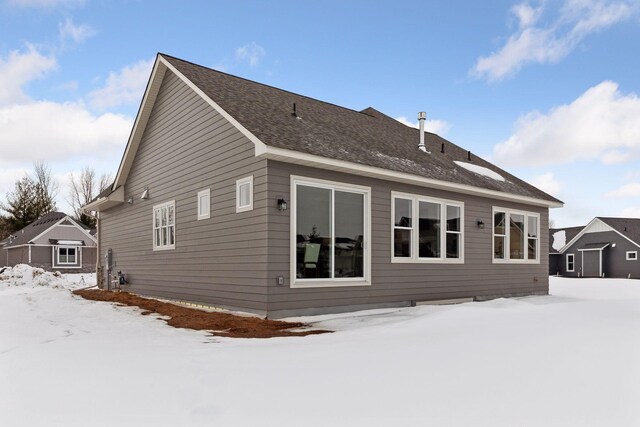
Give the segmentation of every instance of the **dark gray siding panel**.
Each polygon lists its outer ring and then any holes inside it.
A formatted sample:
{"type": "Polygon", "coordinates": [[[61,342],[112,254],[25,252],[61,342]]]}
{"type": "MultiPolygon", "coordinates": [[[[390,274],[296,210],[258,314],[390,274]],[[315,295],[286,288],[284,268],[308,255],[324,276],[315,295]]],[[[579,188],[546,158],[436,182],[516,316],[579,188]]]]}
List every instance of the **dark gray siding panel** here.
{"type": "Polygon", "coordinates": [[[548,294],[548,209],[443,191],[271,161],[268,162],[268,179],[269,199],[274,202],[268,206],[269,222],[269,261],[268,266],[269,312],[332,306],[371,304],[473,297],[485,297],[539,293],[548,294]],[[274,201],[280,196],[290,201],[290,175],[327,180],[371,187],[372,267],[372,285],[361,287],[307,288],[290,288],[290,268],[289,264],[290,240],[290,210],[279,212],[274,201]],[[465,220],[465,264],[399,264],[391,262],[391,191],[403,192],[464,202],[465,220]],[[540,264],[494,264],[492,260],[492,210],[494,206],[535,212],[540,214],[540,264]],[[277,276],[285,276],[285,286],[277,286],[277,276]],[[482,219],[487,226],[483,229],[478,229],[476,219],[482,219]]]}
{"type": "MultiPolygon", "coordinates": [[[[624,278],[640,278],[640,261],[636,260],[626,260],[626,251],[636,251],[640,254],[640,248],[614,231],[604,231],[600,232],[585,233],[562,254],[561,274],[568,277],[577,277],[582,276],[585,271],[582,253],[579,249],[590,243],[611,243],[603,252],[603,272],[605,277],[624,278]],[[566,272],[566,255],[572,253],[575,255],[575,272],[566,272]]],[[[591,257],[585,252],[584,262],[586,263],[591,257]]],[[[586,273],[590,273],[587,269],[586,273]]]]}
{"type": "Polygon", "coordinates": [[[253,144],[173,74],[167,72],[125,186],[125,200],[133,197],[133,204],[127,203],[101,213],[101,257],[110,248],[113,252],[113,274],[120,270],[127,275],[130,290],[147,295],[185,300],[220,306],[235,307],[261,312],[266,311],[267,231],[266,222],[266,160],[255,159],[253,144]],[[176,246],[174,250],[153,251],[152,232],[153,205],[174,200],[176,209],[176,246]],[[254,210],[240,213],[235,212],[235,181],[250,175],[254,177],[254,210]],[[209,219],[197,221],[197,191],[211,189],[211,214],[209,219]],[[143,201],[140,197],[148,186],[150,199],[143,201]]]}

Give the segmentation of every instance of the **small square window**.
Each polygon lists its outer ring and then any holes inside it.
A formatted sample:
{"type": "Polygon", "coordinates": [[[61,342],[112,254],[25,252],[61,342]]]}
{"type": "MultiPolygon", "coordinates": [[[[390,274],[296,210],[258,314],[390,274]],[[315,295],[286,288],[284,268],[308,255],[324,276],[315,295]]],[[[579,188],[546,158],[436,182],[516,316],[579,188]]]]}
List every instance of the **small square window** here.
{"type": "Polygon", "coordinates": [[[637,251],[627,251],[626,254],[626,260],[636,260],[638,259],[638,255],[637,251]]]}
{"type": "Polygon", "coordinates": [[[201,220],[210,218],[210,189],[206,189],[198,192],[197,197],[197,220],[201,220]]]}
{"type": "Polygon", "coordinates": [[[253,209],[253,175],[236,181],[236,212],[240,212],[249,211],[253,209]]]}

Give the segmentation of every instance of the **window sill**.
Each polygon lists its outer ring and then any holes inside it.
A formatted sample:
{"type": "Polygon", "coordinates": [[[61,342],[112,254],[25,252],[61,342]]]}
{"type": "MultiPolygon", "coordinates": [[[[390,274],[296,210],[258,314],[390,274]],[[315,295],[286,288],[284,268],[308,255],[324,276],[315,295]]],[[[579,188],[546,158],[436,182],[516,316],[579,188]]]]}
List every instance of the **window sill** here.
{"type": "Polygon", "coordinates": [[[531,264],[535,265],[536,264],[540,264],[540,260],[509,260],[493,259],[493,264],[531,264]]]}
{"type": "Polygon", "coordinates": [[[153,251],[160,251],[173,250],[175,249],[175,245],[171,246],[163,247],[155,247],[154,246],[153,251]]]}
{"type": "Polygon", "coordinates": [[[423,259],[401,258],[392,258],[391,261],[392,263],[407,264],[464,264],[464,258],[448,259],[423,259]]]}
{"type": "Polygon", "coordinates": [[[371,286],[371,282],[363,279],[344,280],[340,280],[322,279],[318,280],[312,279],[303,280],[298,279],[291,284],[289,288],[316,288],[339,287],[356,287],[371,286]]]}

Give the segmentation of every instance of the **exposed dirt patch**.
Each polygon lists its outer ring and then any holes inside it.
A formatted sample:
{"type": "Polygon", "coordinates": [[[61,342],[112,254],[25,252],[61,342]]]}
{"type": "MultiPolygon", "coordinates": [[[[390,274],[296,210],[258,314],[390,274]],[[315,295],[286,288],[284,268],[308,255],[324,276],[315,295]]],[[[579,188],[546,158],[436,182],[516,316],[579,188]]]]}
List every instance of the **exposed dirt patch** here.
{"type": "Polygon", "coordinates": [[[173,327],[209,331],[214,335],[227,337],[244,338],[265,338],[291,336],[302,336],[332,332],[325,330],[310,330],[292,331],[292,329],[301,329],[311,327],[303,323],[288,322],[241,316],[220,312],[209,312],[193,308],[185,307],[170,303],[141,297],[127,292],[115,292],[96,289],[73,290],[74,294],[90,300],[112,302],[130,306],[136,306],[144,310],[142,314],[147,315],[154,313],[170,318],[165,321],[173,327]]]}

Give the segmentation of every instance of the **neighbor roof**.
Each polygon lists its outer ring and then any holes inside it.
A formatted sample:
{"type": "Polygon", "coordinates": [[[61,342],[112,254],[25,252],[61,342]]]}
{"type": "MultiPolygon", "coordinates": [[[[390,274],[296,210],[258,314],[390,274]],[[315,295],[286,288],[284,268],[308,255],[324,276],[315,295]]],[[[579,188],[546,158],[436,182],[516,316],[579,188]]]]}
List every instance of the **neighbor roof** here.
{"type": "Polygon", "coordinates": [[[583,230],[585,226],[576,226],[572,227],[553,229],[549,229],[549,254],[559,254],[560,252],[553,248],[554,239],[553,237],[555,233],[561,231],[565,231],[565,244],[571,241],[579,232],[583,230]]]}
{"type": "Polygon", "coordinates": [[[634,242],[640,245],[640,218],[623,218],[601,217],[596,217],[617,231],[624,236],[628,238],[634,242]]]}
{"type": "Polygon", "coordinates": [[[558,204],[562,202],[475,155],[468,159],[468,152],[447,140],[433,133],[425,133],[425,142],[430,155],[418,150],[419,130],[405,125],[371,107],[358,111],[346,108],[234,76],[160,53],[160,55],[210,98],[267,146],[365,165],[447,182],[465,185],[548,201],[558,204]],[[504,177],[505,181],[496,180],[470,171],[456,165],[454,161],[466,162],[489,169],[504,177]],[[297,117],[292,114],[295,103],[297,117]]]}
{"type": "Polygon", "coordinates": [[[42,233],[68,215],[62,212],[51,212],[36,220],[22,229],[11,234],[16,237],[8,242],[7,241],[6,247],[15,246],[28,243],[34,238],[42,233]]]}

